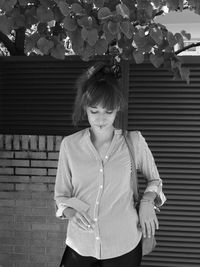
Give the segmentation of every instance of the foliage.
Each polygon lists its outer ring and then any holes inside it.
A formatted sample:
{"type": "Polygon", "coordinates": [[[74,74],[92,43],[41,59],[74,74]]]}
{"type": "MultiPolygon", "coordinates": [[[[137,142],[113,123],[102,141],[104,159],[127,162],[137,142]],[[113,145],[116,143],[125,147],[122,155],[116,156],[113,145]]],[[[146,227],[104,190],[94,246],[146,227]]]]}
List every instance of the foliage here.
{"type": "Polygon", "coordinates": [[[0,42],[3,43],[11,55],[31,55],[35,54],[48,55],[61,59],[72,50],[76,54],[81,56],[83,60],[89,60],[95,55],[111,54],[116,59],[134,60],[137,63],[141,63],[147,59],[157,68],[164,65],[173,70],[174,74],[188,80],[189,72],[181,67],[181,63],[177,53],[173,48],[177,44],[183,50],[183,38],[191,38],[186,32],[173,34],[163,25],[156,22],[155,17],[162,15],[167,6],[168,11],[174,11],[181,12],[184,8],[189,8],[200,15],[200,0],[124,0],[0,0],[0,42]],[[10,36],[14,37],[14,41],[10,36]]]}

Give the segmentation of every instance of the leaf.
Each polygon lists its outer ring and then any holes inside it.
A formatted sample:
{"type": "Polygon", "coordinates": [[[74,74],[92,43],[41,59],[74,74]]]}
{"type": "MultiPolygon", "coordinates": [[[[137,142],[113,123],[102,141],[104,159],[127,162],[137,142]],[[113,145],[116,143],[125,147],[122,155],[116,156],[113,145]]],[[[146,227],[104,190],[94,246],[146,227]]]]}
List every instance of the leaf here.
{"type": "Polygon", "coordinates": [[[101,8],[98,12],[98,19],[100,20],[102,20],[105,19],[103,20],[111,18],[113,15],[109,8],[105,7],[101,8]]]}
{"type": "Polygon", "coordinates": [[[104,2],[106,1],[102,0],[95,0],[93,1],[94,5],[98,8],[100,8],[104,7],[104,2]]]}
{"type": "Polygon", "coordinates": [[[50,21],[54,19],[54,15],[52,11],[51,10],[44,7],[45,6],[39,6],[41,7],[37,8],[37,17],[39,21],[44,23],[50,21]]]}
{"type": "Polygon", "coordinates": [[[132,39],[133,34],[130,29],[131,29],[131,23],[128,21],[122,21],[124,22],[120,22],[120,29],[126,36],[126,37],[130,39],[131,37],[132,39]]]}
{"type": "Polygon", "coordinates": [[[64,16],[68,16],[68,14],[69,14],[71,10],[68,4],[64,1],[60,1],[58,4],[58,6],[61,12],[64,16]]]}
{"type": "Polygon", "coordinates": [[[136,63],[139,64],[143,63],[144,61],[144,54],[140,51],[134,51],[133,53],[133,57],[136,63]]]}
{"type": "Polygon", "coordinates": [[[68,32],[69,37],[71,41],[73,50],[76,54],[81,55],[83,50],[84,42],[83,38],[82,38],[80,29],[78,27],[76,30],[72,32],[68,32]]]}
{"type": "Polygon", "coordinates": [[[181,33],[187,40],[190,40],[191,38],[191,34],[186,32],[185,30],[182,30],[181,33]]]}
{"type": "Polygon", "coordinates": [[[89,45],[87,42],[86,44],[81,55],[83,60],[85,61],[89,61],[90,58],[95,55],[94,47],[89,45]]]}
{"type": "Polygon", "coordinates": [[[97,40],[97,41],[95,45],[95,49],[94,47],[95,51],[95,54],[100,55],[102,55],[106,53],[108,49],[108,44],[106,40],[104,39],[101,39],[97,40]]]}
{"type": "Polygon", "coordinates": [[[110,43],[114,40],[115,36],[111,34],[111,33],[108,28],[108,24],[106,22],[103,26],[103,30],[104,34],[103,35],[108,43],[110,43]]]}
{"type": "Polygon", "coordinates": [[[108,23],[108,29],[112,35],[117,35],[115,34],[119,33],[119,23],[114,22],[110,21],[108,23]]]}
{"type": "Polygon", "coordinates": [[[22,28],[20,27],[25,27],[25,17],[22,15],[20,14],[14,17],[12,17],[13,27],[15,29],[22,28]]]}
{"type": "Polygon", "coordinates": [[[162,30],[156,27],[152,27],[150,30],[150,35],[155,42],[159,45],[162,44],[163,40],[163,35],[162,30]]]}
{"type": "Polygon", "coordinates": [[[37,42],[40,38],[40,36],[37,32],[35,33],[29,37],[27,39],[26,37],[25,48],[25,52],[26,54],[30,52],[31,52],[32,49],[35,48],[36,44],[37,46],[37,42]]]}
{"type": "Polygon", "coordinates": [[[98,39],[99,38],[97,29],[93,28],[95,29],[88,30],[88,32],[87,41],[90,46],[94,46],[98,39]]]}
{"type": "Polygon", "coordinates": [[[1,5],[1,9],[6,12],[7,12],[11,11],[16,4],[17,4],[17,0],[4,0],[1,5]]]}
{"type": "Polygon", "coordinates": [[[84,41],[86,41],[88,37],[88,31],[84,26],[83,29],[81,31],[81,35],[84,41]]]}
{"type": "Polygon", "coordinates": [[[12,27],[11,20],[7,18],[7,17],[6,15],[2,15],[1,17],[0,15],[0,31],[6,35],[10,34],[12,27]]]}
{"type": "Polygon", "coordinates": [[[167,6],[169,9],[169,11],[174,11],[178,9],[179,5],[179,0],[167,0],[167,6]]]}
{"type": "Polygon", "coordinates": [[[174,47],[177,42],[177,40],[173,34],[172,32],[168,32],[167,35],[167,39],[170,46],[170,47],[174,47]]]}
{"type": "Polygon", "coordinates": [[[85,29],[90,29],[92,26],[93,22],[93,18],[91,16],[87,17],[89,16],[85,16],[77,20],[77,23],[82,27],[87,28],[85,29]]]}
{"type": "Polygon", "coordinates": [[[184,47],[184,43],[183,36],[179,33],[177,33],[174,35],[176,39],[180,49],[182,49],[184,47]]]}
{"type": "Polygon", "coordinates": [[[159,68],[164,62],[164,57],[160,55],[152,54],[150,56],[150,62],[157,68],[159,68]]]}
{"type": "Polygon", "coordinates": [[[65,58],[65,48],[63,44],[60,43],[58,44],[52,48],[50,52],[51,56],[52,56],[57,59],[64,60],[65,58]]]}
{"type": "Polygon", "coordinates": [[[65,17],[63,21],[63,26],[66,30],[71,31],[75,31],[77,27],[78,26],[75,18],[73,18],[69,15],[65,17]]]}
{"type": "Polygon", "coordinates": [[[41,37],[37,42],[38,49],[44,54],[47,55],[49,54],[49,50],[54,47],[54,43],[53,42],[48,40],[44,37],[41,37]]]}
{"type": "Polygon", "coordinates": [[[73,3],[75,4],[72,4],[71,9],[76,15],[80,15],[84,14],[84,11],[81,5],[77,3],[73,3]]]}
{"type": "Polygon", "coordinates": [[[182,79],[186,81],[188,85],[190,82],[190,69],[186,67],[181,67],[180,70],[180,74],[182,79]]]}
{"type": "Polygon", "coordinates": [[[28,28],[34,24],[38,23],[38,21],[36,17],[36,9],[37,8],[33,7],[29,9],[26,9],[25,14],[25,16],[26,24],[28,28]]]}
{"type": "Polygon", "coordinates": [[[26,6],[29,2],[29,0],[18,0],[19,4],[22,6],[26,6]]]}
{"type": "Polygon", "coordinates": [[[127,19],[128,17],[129,19],[130,13],[129,8],[124,4],[119,4],[116,6],[116,10],[117,14],[121,15],[122,17],[127,19]]]}

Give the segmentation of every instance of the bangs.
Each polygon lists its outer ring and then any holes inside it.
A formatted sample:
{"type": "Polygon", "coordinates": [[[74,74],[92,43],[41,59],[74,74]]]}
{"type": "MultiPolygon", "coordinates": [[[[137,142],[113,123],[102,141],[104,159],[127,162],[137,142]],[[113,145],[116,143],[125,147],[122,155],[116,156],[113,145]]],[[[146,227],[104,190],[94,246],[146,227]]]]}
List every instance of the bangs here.
{"type": "Polygon", "coordinates": [[[87,90],[87,91],[83,100],[84,103],[82,104],[85,106],[91,107],[95,107],[99,105],[108,110],[112,110],[120,108],[121,110],[122,106],[120,93],[114,85],[109,84],[103,80],[104,81],[95,82],[97,83],[93,86],[90,86],[87,90]]]}

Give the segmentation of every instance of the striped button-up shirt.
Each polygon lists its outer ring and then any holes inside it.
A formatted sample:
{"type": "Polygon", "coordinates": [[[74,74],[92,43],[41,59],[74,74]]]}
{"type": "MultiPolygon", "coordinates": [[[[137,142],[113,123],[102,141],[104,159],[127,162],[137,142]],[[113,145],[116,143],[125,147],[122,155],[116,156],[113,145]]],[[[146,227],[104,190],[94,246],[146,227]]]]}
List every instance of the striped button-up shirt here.
{"type": "MultiPolygon", "coordinates": [[[[87,128],[64,138],[61,143],[55,187],[54,197],[57,208],[56,217],[64,218],[63,211],[66,207],[70,207],[80,211],[86,211],[95,222],[94,230],[87,231],[80,228],[73,221],[69,220],[67,229],[66,244],[82,256],[91,256],[100,259],[104,259],[116,257],[127,253],[136,247],[140,240],[142,235],[141,231],[138,227],[138,217],[137,212],[134,206],[133,191],[131,180],[131,161],[127,145],[121,130],[115,129],[115,133],[108,151],[103,161],[91,141],[89,128],[87,128]]],[[[130,136],[134,149],[136,167],[141,171],[149,182],[145,191],[152,191],[157,193],[156,204],[160,207],[166,200],[162,190],[162,183],[151,152],[143,136],[137,131],[132,131],[130,136]]]]}

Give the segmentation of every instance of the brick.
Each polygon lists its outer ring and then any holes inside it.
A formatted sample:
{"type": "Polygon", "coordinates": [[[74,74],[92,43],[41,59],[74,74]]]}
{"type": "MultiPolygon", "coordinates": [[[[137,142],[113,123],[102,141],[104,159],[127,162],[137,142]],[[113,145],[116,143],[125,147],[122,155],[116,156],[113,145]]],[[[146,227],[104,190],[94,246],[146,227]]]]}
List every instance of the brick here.
{"type": "Polygon", "coordinates": [[[55,255],[56,256],[60,254],[61,252],[62,246],[51,246],[53,247],[49,246],[46,248],[46,254],[55,255]]]}
{"type": "Polygon", "coordinates": [[[14,252],[17,253],[24,253],[24,254],[28,252],[27,250],[30,249],[25,246],[14,246],[14,252]]]}
{"type": "Polygon", "coordinates": [[[19,215],[15,217],[15,221],[18,222],[22,222],[37,223],[46,223],[46,217],[44,216],[21,216],[19,215]]]}
{"type": "Polygon", "coordinates": [[[15,238],[18,239],[24,239],[22,240],[30,239],[32,234],[32,232],[30,231],[23,231],[15,230],[14,235],[15,238]]]}
{"type": "Polygon", "coordinates": [[[33,239],[37,239],[42,240],[40,239],[46,240],[47,236],[47,231],[35,231],[37,230],[31,232],[31,238],[33,239]]]}
{"type": "Polygon", "coordinates": [[[4,175],[0,175],[0,182],[9,182],[7,183],[11,182],[16,183],[16,182],[21,183],[25,183],[25,182],[29,183],[30,181],[30,180],[29,176],[17,176],[11,175],[13,176],[4,175]]]}
{"type": "Polygon", "coordinates": [[[45,254],[45,247],[40,245],[41,246],[31,246],[30,249],[30,253],[33,254],[35,253],[38,254],[36,253],[41,254],[45,254]]]}
{"type": "MultiPolygon", "coordinates": [[[[55,177],[49,176],[31,176],[31,182],[36,183],[42,183],[40,182],[45,183],[51,183],[49,184],[55,183],[55,177]]],[[[1,177],[0,179],[1,181],[1,177]]]]}
{"type": "Polygon", "coordinates": [[[28,200],[16,200],[16,206],[27,207],[46,207],[46,204],[47,206],[46,200],[39,200],[35,199],[32,199],[28,200]]]}
{"type": "Polygon", "coordinates": [[[8,151],[0,151],[0,158],[8,158],[6,159],[10,158],[13,158],[14,156],[14,152],[8,151]]]}
{"type": "Polygon", "coordinates": [[[24,159],[22,158],[29,159],[46,159],[46,152],[38,152],[28,151],[24,151],[22,152],[15,152],[15,158],[19,158],[24,159]]]}
{"type": "Polygon", "coordinates": [[[54,192],[54,189],[55,185],[53,184],[48,184],[48,191],[50,192],[54,192]]]}
{"type": "Polygon", "coordinates": [[[57,171],[57,169],[48,169],[48,175],[50,176],[54,176],[55,178],[57,171]]]}
{"type": "Polygon", "coordinates": [[[58,160],[59,156],[59,152],[48,152],[48,159],[53,159],[58,160]]]}
{"type": "Polygon", "coordinates": [[[24,245],[25,243],[29,243],[24,239],[18,239],[13,237],[9,238],[11,237],[0,237],[0,244],[8,244],[13,245],[17,245],[21,244],[19,245],[24,245]]]}
{"type": "Polygon", "coordinates": [[[12,168],[0,168],[0,174],[6,174],[4,175],[11,174],[9,175],[14,174],[14,169],[12,168]]]}
{"type": "Polygon", "coordinates": [[[46,140],[45,136],[39,136],[39,150],[43,151],[46,150],[46,140]]]}
{"type": "Polygon", "coordinates": [[[44,167],[57,168],[57,161],[47,160],[43,161],[45,160],[41,161],[43,160],[31,160],[31,167],[44,167]]]}
{"type": "Polygon", "coordinates": [[[54,231],[59,231],[60,229],[60,225],[56,224],[46,224],[48,223],[44,224],[36,223],[32,223],[32,229],[35,230],[39,230],[54,231]]]}
{"type": "Polygon", "coordinates": [[[3,149],[4,147],[4,135],[0,134],[0,149],[3,149]]]}
{"type": "Polygon", "coordinates": [[[33,254],[30,255],[30,260],[31,262],[35,262],[36,265],[34,266],[38,266],[38,263],[41,263],[42,261],[42,263],[46,261],[46,256],[44,255],[38,254],[36,253],[35,255],[33,254]]]}
{"type": "Polygon", "coordinates": [[[13,191],[14,189],[14,184],[8,183],[0,183],[0,191],[8,190],[9,191],[13,191]]]}
{"type": "Polygon", "coordinates": [[[54,150],[54,136],[47,136],[47,150],[49,151],[54,150]]]}
{"type": "Polygon", "coordinates": [[[1,199],[0,204],[0,206],[10,207],[14,207],[15,205],[15,200],[12,200],[8,199],[10,200],[5,199],[1,199]]]}
{"type": "Polygon", "coordinates": [[[1,159],[0,164],[2,166],[29,166],[29,161],[27,160],[22,160],[6,159],[1,159]]]}
{"type": "Polygon", "coordinates": [[[54,210],[47,208],[32,208],[31,211],[31,215],[47,216],[55,215],[53,214],[55,213],[54,210]]]}
{"type": "Polygon", "coordinates": [[[29,240],[29,244],[35,246],[45,246],[47,243],[46,238],[40,239],[41,238],[34,239],[36,238],[32,238],[29,240]]]}
{"type": "Polygon", "coordinates": [[[14,249],[14,246],[10,245],[4,245],[0,244],[0,253],[4,252],[2,253],[6,252],[7,253],[12,253],[14,249]]]}
{"type": "Polygon", "coordinates": [[[24,223],[19,223],[15,222],[14,227],[14,229],[19,230],[25,231],[29,231],[32,230],[31,224],[30,223],[22,222],[24,223]]]}
{"type": "Polygon", "coordinates": [[[14,236],[14,230],[0,230],[0,237],[3,238],[13,238],[14,236]]]}
{"type": "Polygon", "coordinates": [[[14,135],[13,138],[13,150],[20,150],[21,146],[20,148],[20,136],[18,135],[14,135]]]}
{"type": "Polygon", "coordinates": [[[14,216],[13,215],[9,215],[5,214],[7,215],[1,214],[1,222],[5,222],[3,223],[10,222],[14,222],[14,216]]]}
{"type": "Polygon", "coordinates": [[[21,142],[22,150],[29,150],[29,136],[27,135],[22,135],[21,138],[21,142]]]}
{"type": "Polygon", "coordinates": [[[14,212],[14,214],[18,214],[26,216],[26,215],[29,216],[27,215],[32,215],[31,209],[28,207],[15,207],[14,212]]]}
{"type": "Polygon", "coordinates": [[[21,174],[28,175],[45,175],[47,174],[47,170],[46,169],[38,168],[16,168],[15,172],[16,172],[17,175],[23,175],[21,174]]]}
{"type": "Polygon", "coordinates": [[[14,208],[12,207],[0,206],[0,214],[14,215],[13,214],[14,212],[14,208]]]}
{"type": "Polygon", "coordinates": [[[53,193],[49,192],[31,192],[31,195],[33,199],[43,199],[52,200],[53,198],[53,193]]]}
{"type": "Polygon", "coordinates": [[[0,253],[0,258],[1,260],[10,261],[12,260],[14,263],[17,259],[17,261],[22,260],[26,260],[28,256],[24,254],[16,254],[4,253],[0,253]]]}
{"type": "Polygon", "coordinates": [[[38,148],[38,136],[32,135],[30,137],[30,150],[37,150],[38,148]]]}
{"type": "Polygon", "coordinates": [[[43,184],[32,184],[22,183],[24,184],[20,183],[22,184],[16,184],[16,190],[19,191],[23,190],[38,191],[47,191],[47,186],[43,184]]]}
{"type": "Polygon", "coordinates": [[[13,143],[12,145],[13,141],[13,136],[11,135],[5,135],[5,149],[8,150],[12,150],[12,149],[13,143]]]}
{"type": "Polygon", "coordinates": [[[7,230],[14,229],[14,224],[15,226],[14,222],[7,222],[5,225],[5,223],[0,221],[0,230],[7,230]]]}
{"type": "Polygon", "coordinates": [[[58,151],[60,150],[60,145],[63,138],[61,137],[63,136],[56,136],[55,150],[58,151]]]}

